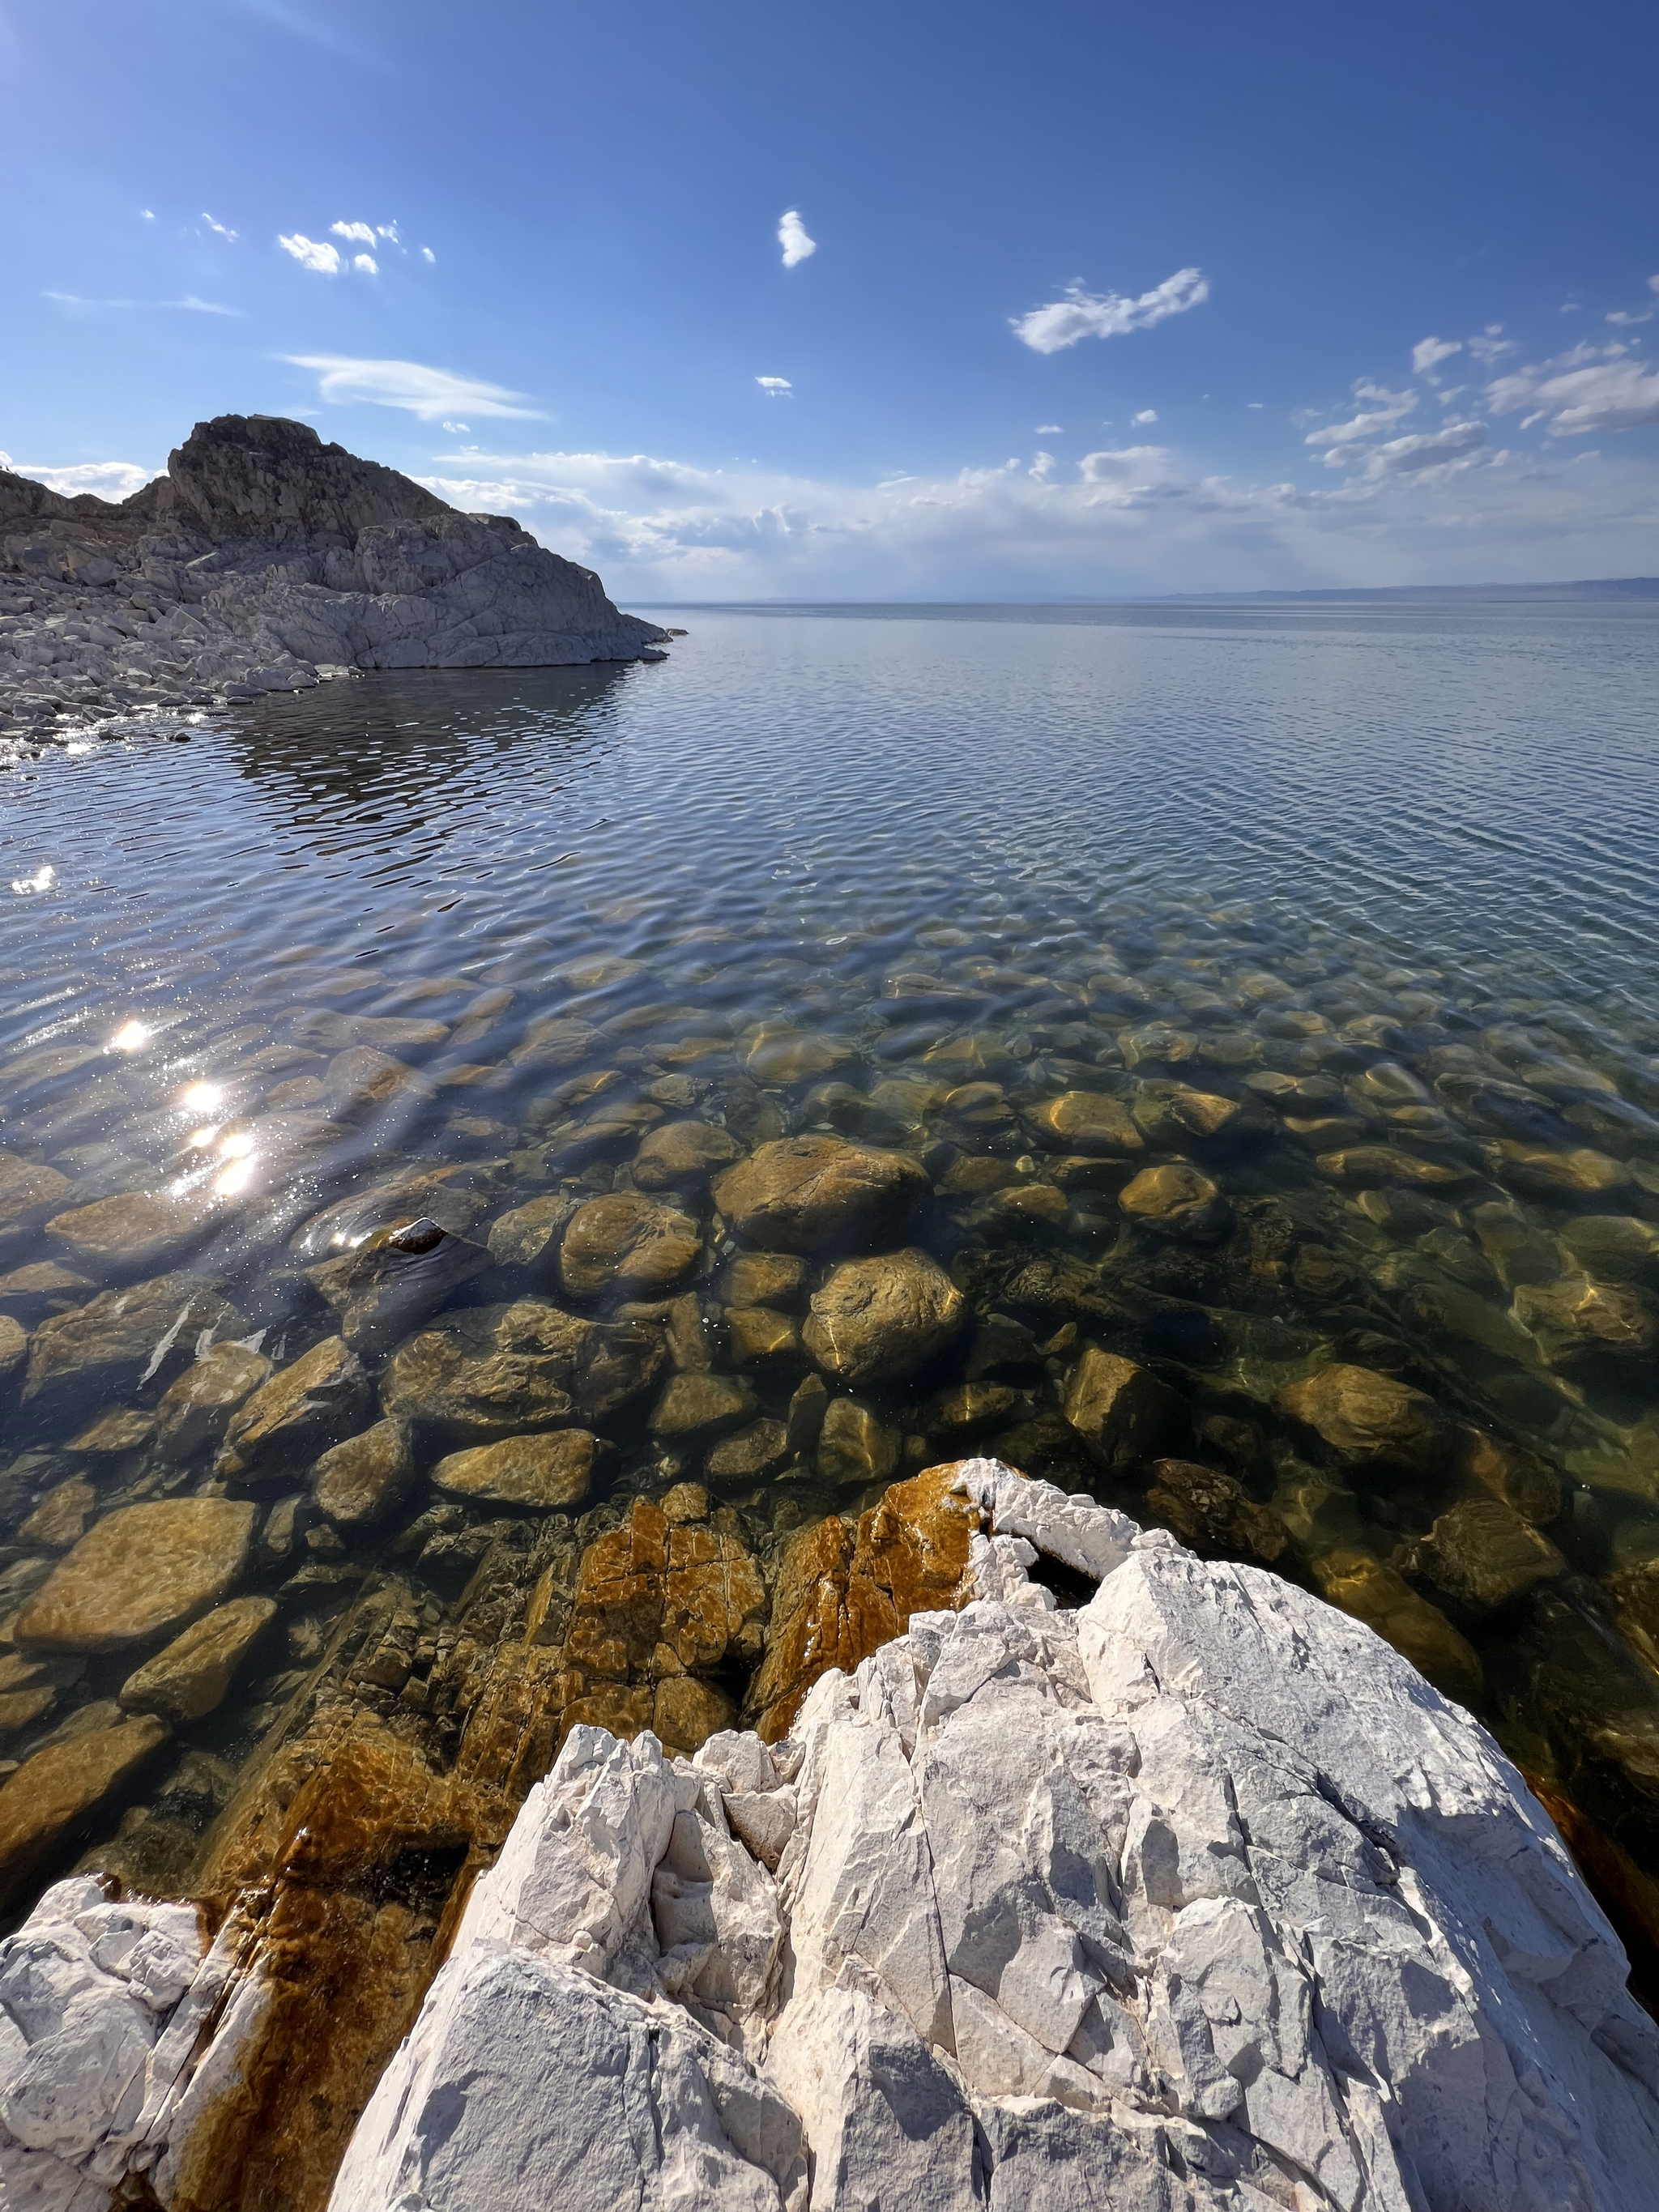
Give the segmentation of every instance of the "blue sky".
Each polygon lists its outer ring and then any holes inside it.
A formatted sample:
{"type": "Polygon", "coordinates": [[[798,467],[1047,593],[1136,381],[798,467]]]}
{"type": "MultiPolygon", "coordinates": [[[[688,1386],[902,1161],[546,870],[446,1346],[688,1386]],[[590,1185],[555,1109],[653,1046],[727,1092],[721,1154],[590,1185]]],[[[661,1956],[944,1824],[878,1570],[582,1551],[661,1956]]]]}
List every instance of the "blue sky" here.
{"type": "Polygon", "coordinates": [[[1365,12],[1268,1],[1148,8],[1047,0],[573,7],[559,0],[82,0],[72,9],[0,0],[0,238],[8,327],[0,380],[0,447],[32,474],[118,496],[157,469],[194,420],[218,412],[280,411],[429,483],[460,506],[515,513],[546,544],[597,566],[620,599],[1012,597],[1653,573],[1659,568],[1659,139],[1652,109],[1659,24],[1650,6],[1414,5],[1365,12]]]}

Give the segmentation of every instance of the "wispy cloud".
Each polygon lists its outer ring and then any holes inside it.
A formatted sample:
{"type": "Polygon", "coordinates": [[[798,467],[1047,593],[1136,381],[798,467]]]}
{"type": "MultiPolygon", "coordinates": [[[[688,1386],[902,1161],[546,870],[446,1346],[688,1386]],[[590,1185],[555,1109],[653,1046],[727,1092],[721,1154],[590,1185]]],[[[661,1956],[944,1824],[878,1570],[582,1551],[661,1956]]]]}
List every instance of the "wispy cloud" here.
{"type": "Polygon", "coordinates": [[[757,385],[769,396],[775,398],[793,394],[793,386],[790,380],[777,376],[760,375],[755,379],[757,385]]]}
{"type": "Polygon", "coordinates": [[[14,460],[7,454],[0,452],[0,467],[46,484],[65,498],[88,494],[116,502],[131,495],[161,472],[157,470],[120,460],[59,466],[35,465],[14,460]]]}
{"type": "Polygon", "coordinates": [[[817,241],[808,235],[799,210],[789,210],[781,218],[776,235],[782,250],[782,261],[785,268],[793,268],[817,252],[817,241]]]}
{"type": "Polygon", "coordinates": [[[1145,426],[1156,423],[1158,419],[1157,410],[1147,408],[1135,414],[1131,417],[1133,426],[1145,426]]]}
{"type": "Polygon", "coordinates": [[[126,310],[163,310],[183,311],[225,317],[244,317],[247,311],[187,295],[173,300],[143,301],[127,299],[91,299],[59,291],[47,291],[43,296],[60,305],[82,311],[126,310]]]}
{"type": "Polygon", "coordinates": [[[336,221],[331,226],[331,234],[351,242],[360,242],[371,248],[375,243],[376,234],[374,227],[365,222],[356,222],[336,221]]]}
{"type": "Polygon", "coordinates": [[[1484,331],[1467,341],[1470,356],[1483,367],[1490,368],[1504,356],[1518,349],[1516,343],[1503,337],[1504,325],[1492,324],[1486,326],[1484,331]]]}
{"type": "Polygon", "coordinates": [[[1036,435],[1058,435],[1064,434],[1062,426],[1054,424],[1036,425],[1036,435]]]}
{"type": "Polygon", "coordinates": [[[1088,454],[1077,466],[1050,459],[837,483],[757,470],[706,469],[648,454],[447,453],[424,481],[461,508],[514,513],[547,545],[604,574],[613,592],[645,597],[967,597],[1446,580],[1637,572],[1648,560],[1659,513],[1659,470],[1637,457],[1620,469],[1589,458],[1571,468],[1486,451],[1474,428],[1452,424],[1437,447],[1400,439],[1328,489],[1203,477],[1165,446],[1126,446],[1088,454]]]}
{"type": "Polygon", "coordinates": [[[1179,270],[1147,292],[1133,298],[1113,293],[1092,295],[1079,282],[1067,286],[1066,298],[1010,320],[1017,338],[1034,350],[1047,355],[1068,348],[1088,336],[1106,338],[1151,327],[1169,318],[1191,310],[1209,298],[1209,282],[1196,267],[1179,270]]]}
{"type": "Polygon", "coordinates": [[[229,242],[235,242],[240,235],[237,231],[220,222],[210,214],[204,211],[201,215],[200,219],[210,231],[229,242]]]}
{"type": "Polygon", "coordinates": [[[1452,357],[1463,349],[1462,341],[1448,341],[1431,335],[1417,343],[1412,352],[1412,367],[1416,374],[1430,378],[1440,363],[1452,357]]]}
{"type": "Polygon", "coordinates": [[[419,249],[422,258],[429,264],[435,264],[436,257],[434,252],[428,246],[423,246],[419,249]]]}
{"type": "Polygon", "coordinates": [[[495,385],[442,369],[405,361],[365,359],[325,355],[282,357],[291,364],[318,374],[320,398],[331,405],[366,402],[406,410],[424,421],[437,421],[462,412],[482,416],[537,420],[544,418],[539,410],[517,404],[525,395],[495,385]]]}
{"type": "Polygon", "coordinates": [[[1547,419],[1550,435],[1575,436],[1631,429],[1659,422],[1659,373],[1628,356],[1624,346],[1615,343],[1600,349],[1584,343],[1554,359],[1512,371],[1488,386],[1486,397],[1491,412],[1498,415],[1530,408],[1529,422],[1547,419]]]}
{"type": "Polygon", "coordinates": [[[279,234],[277,240],[280,248],[295,258],[304,267],[317,273],[337,275],[343,265],[338,248],[325,241],[318,242],[298,232],[291,234],[279,234]]]}
{"type": "Polygon", "coordinates": [[[1469,465],[1472,457],[1485,445],[1487,434],[1485,424],[1473,420],[1446,426],[1437,432],[1413,434],[1381,444],[1366,453],[1360,473],[1364,481],[1378,482],[1392,477],[1407,477],[1469,465]]]}
{"type": "Polygon", "coordinates": [[[1395,392],[1361,378],[1351,388],[1356,398],[1374,403],[1345,422],[1311,429],[1304,441],[1310,447],[1332,449],[1327,454],[1328,465],[1345,465],[1345,457],[1340,449],[1360,443],[1394,426],[1418,405],[1418,394],[1411,390],[1395,392]]]}

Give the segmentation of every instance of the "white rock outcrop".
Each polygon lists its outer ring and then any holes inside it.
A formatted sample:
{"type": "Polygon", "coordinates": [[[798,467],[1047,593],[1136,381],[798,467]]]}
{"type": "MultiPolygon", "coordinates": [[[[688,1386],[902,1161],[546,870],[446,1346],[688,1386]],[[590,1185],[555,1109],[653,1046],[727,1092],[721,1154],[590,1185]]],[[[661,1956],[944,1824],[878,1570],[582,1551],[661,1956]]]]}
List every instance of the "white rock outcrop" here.
{"type": "Polygon", "coordinates": [[[1659,2167],[1659,2033],[1626,1991],[1626,1960],[1547,1819],[1491,1738],[1366,1628],[1264,1571],[1203,1563],[1162,1534],[979,1461],[961,1479],[985,1515],[971,1569],[979,1595],[957,1612],[923,1615],[856,1671],[818,1680],[787,1745],[719,1735],[689,1763],[579,1727],[470,1902],[451,1956],[363,2115],[336,2186],[332,2212],[594,2212],[696,2204],[812,2212],[1651,2212],[1659,2167]],[[1042,1551],[1102,1578],[1091,1602],[1069,1613],[1028,1571],[1042,1551]]]}
{"type": "Polygon", "coordinates": [[[167,473],[118,506],[87,495],[64,499],[38,483],[0,471],[0,722],[40,723],[64,707],[96,710],[194,703],[307,687],[325,675],[377,669],[513,667],[659,658],[663,629],[616,610],[595,574],[544,550],[511,518],[460,514],[410,479],[321,441],[311,426],[273,417],[222,416],[200,425],[169,458],[167,473]]]}

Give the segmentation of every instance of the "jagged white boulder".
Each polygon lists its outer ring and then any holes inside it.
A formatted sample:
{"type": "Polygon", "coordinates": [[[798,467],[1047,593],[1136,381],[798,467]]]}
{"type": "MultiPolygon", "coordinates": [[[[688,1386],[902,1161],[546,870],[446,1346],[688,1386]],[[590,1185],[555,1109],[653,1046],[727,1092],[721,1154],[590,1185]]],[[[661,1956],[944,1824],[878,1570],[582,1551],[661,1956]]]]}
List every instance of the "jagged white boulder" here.
{"type": "Polygon", "coordinates": [[[1650,2212],[1659,2160],[1659,2034],[1626,1993],[1624,1956],[1543,1812],[1490,1737],[1367,1629],[1263,1571],[1200,1562],[1164,1534],[981,1461],[960,1479],[985,1516],[969,1570],[979,1595],[958,1611],[913,1617],[908,1634],[811,1691],[788,1746],[722,1735],[690,1764],[578,1729],[468,1912],[455,1954],[354,2140],[333,2212],[491,2212],[502,2204],[667,2206],[694,2172],[708,2204],[809,2201],[811,2212],[1071,2212],[1105,2205],[1159,2212],[1650,2212]],[[458,2152],[504,2039],[480,1998],[515,1972],[519,2029],[489,2142],[458,2152]],[[707,2094],[645,2092],[655,2132],[635,2130],[627,2036],[657,2036],[662,2079],[699,2076],[707,2094]],[[799,2121],[811,2173],[803,2185],[732,2123],[739,2081],[777,2144],[799,2121]],[[1025,1572],[1041,1551],[1102,1578],[1091,1602],[1068,1612],[1025,1572]],[[595,2100],[617,2115],[603,2163],[568,2150],[595,2100]],[[770,1800],[787,1815],[748,1844],[744,1823],[770,1800]]]}

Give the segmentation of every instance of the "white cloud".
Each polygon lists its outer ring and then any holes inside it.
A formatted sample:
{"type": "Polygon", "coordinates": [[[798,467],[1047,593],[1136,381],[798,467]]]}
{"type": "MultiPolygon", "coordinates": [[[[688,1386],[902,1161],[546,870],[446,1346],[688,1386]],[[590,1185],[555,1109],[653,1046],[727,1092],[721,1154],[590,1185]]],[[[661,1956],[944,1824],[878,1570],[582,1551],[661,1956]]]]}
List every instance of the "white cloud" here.
{"type": "Polygon", "coordinates": [[[338,274],[343,265],[339,250],[329,243],[313,241],[302,234],[296,233],[292,234],[279,234],[277,241],[281,248],[297,260],[304,267],[318,273],[338,274]]]}
{"type": "Polygon", "coordinates": [[[1131,419],[1133,425],[1140,426],[1156,423],[1158,418],[1156,410],[1148,408],[1133,416],[1131,419]]]}
{"type": "Polygon", "coordinates": [[[459,421],[444,420],[441,426],[445,432],[451,434],[465,434],[470,433],[470,424],[459,421]]]}
{"type": "Polygon", "coordinates": [[[245,317],[246,311],[202,300],[191,295],[177,299],[146,301],[129,299],[95,300],[57,291],[49,291],[41,295],[58,304],[81,310],[107,310],[151,309],[183,311],[228,317],[245,317]]]}
{"type": "Polygon", "coordinates": [[[1419,396],[1413,391],[1395,392],[1361,378],[1351,387],[1356,398],[1372,401],[1375,404],[1341,423],[1326,426],[1307,433],[1304,441],[1308,446],[1334,449],[1327,455],[1328,465],[1344,465],[1342,448],[1359,443],[1392,427],[1416,407],[1419,396]]]}
{"type": "Polygon", "coordinates": [[[228,242],[235,242],[239,236],[239,232],[219,222],[204,210],[199,219],[208,226],[209,229],[228,242]]]}
{"type": "Polygon", "coordinates": [[[1261,410],[1264,406],[1265,403],[1252,402],[1246,403],[1247,408],[1255,410],[1261,410]]]}
{"type": "Polygon", "coordinates": [[[1054,455],[1045,451],[1040,451],[1035,455],[1033,463],[1027,473],[1033,481],[1042,483],[1053,482],[1056,464],[1054,455]]]}
{"type": "Polygon", "coordinates": [[[1632,428],[1659,422],[1659,373],[1629,357],[1619,344],[1600,349],[1583,344],[1553,360],[1510,372],[1487,386],[1486,399],[1492,412],[1500,415],[1526,408],[1534,410],[1530,420],[1547,414],[1550,435],[1575,436],[1632,428]]]}
{"type": "Polygon", "coordinates": [[[1389,478],[1418,476],[1430,471],[1469,465],[1470,459],[1486,441],[1486,427],[1476,420],[1447,425],[1437,432],[1411,434],[1373,447],[1365,457],[1361,476],[1364,481],[1377,482],[1389,478]]]}
{"type": "Polygon", "coordinates": [[[375,241],[375,229],[366,222],[337,221],[331,225],[331,234],[353,242],[359,242],[372,247],[375,241]]]}
{"type": "Polygon", "coordinates": [[[0,452],[0,467],[46,484],[66,498],[87,494],[118,502],[139,490],[161,471],[122,460],[58,466],[33,465],[12,460],[9,455],[0,452]]]}
{"type": "Polygon", "coordinates": [[[755,378],[756,384],[770,396],[778,397],[792,393],[793,390],[791,380],[781,377],[763,375],[755,378]]]}
{"type": "Polygon", "coordinates": [[[817,252],[817,242],[807,234],[799,210],[790,210],[781,216],[776,235],[782,250],[782,262],[785,268],[793,268],[817,252]]]}
{"type": "Polygon", "coordinates": [[[424,421],[440,421],[453,410],[488,416],[532,420],[544,419],[539,410],[514,404],[525,396],[506,388],[441,369],[409,362],[325,356],[284,356],[285,361],[319,374],[320,398],[330,404],[344,404],[362,401],[404,410],[424,421]]]}
{"type": "Polygon", "coordinates": [[[154,211],[149,209],[143,209],[139,210],[141,219],[149,222],[155,221],[154,211]]]}
{"type": "Polygon", "coordinates": [[[1159,285],[1135,298],[1114,294],[1091,295],[1079,282],[1067,286],[1066,298],[1011,320],[1011,327],[1021,342],[1045,356],[1069,347],[1086,337],[1109,337],[1150,327],[1168,318],[1193,309],[1209,297],[1209,283],[1197,268],[1181,269],[1159,285]]]}
{"type": "Polygon", "coordinates": [[[378,237],[395,246],[401,246],[402,242],[398,225],[395,220],[390,223],[376,226],[376,234],[378,237]]]}
{"type": "Polygon", "coordinates": [[[1516,342],[1504,338],[1502,335],[1504,327],[1500,323],[1486,325],[1484,333],[1468,339],[1468,343],[1469,354],[1483,367],[1490,368],[1505,355],[1518,350],[1516,342]]]}
{"type": "Polygon", "coordinates": [[[371,275],[378,274],[379,265],[374,256],[367,252],[361,252],[354,258],[353,267],[361,272],[371,275]]]}
{"type": "Polygon", "coordinates": [[[422,246],[420,250],[422,257],[428,264],[434,264],[436,258],[435,253],[429,246],[422,246]]]}
{"type": "Polygon", "coordinates": [[[1054,424],[1036,425],[1036,435],[1058,435],[1064,434],[1062,426],[1054,424]]]}
{"type": "Polygon", "coordinates": [[[1413,373],[1421,376],[1429,376],[1443,362],[1462,350],[1462,342],[1447,341],[1431,335],[1419,342],[1413,348],[1412,362],[1413,373]]]}
{"type": "Polygon", "coordinates": [[[1327,489],[1197,477],[1166,447],[1128,447],[1091,454],[1074,469],[1060,462],[1036,482],[1019,463],[862,483],[832,483],[751,469],[707,469],[645,454],[449,452],[424,481],[463,509],[513,513],[551,548],[599,571],[620,600],[684,598],[987,598],[1636,574],[1651,563],[1652,532],[1659,526],[1659,467],[1637,458],[1620,469],[1597,459],[1566,469],[1454,441],[1389,453],[1327,489]]]}

